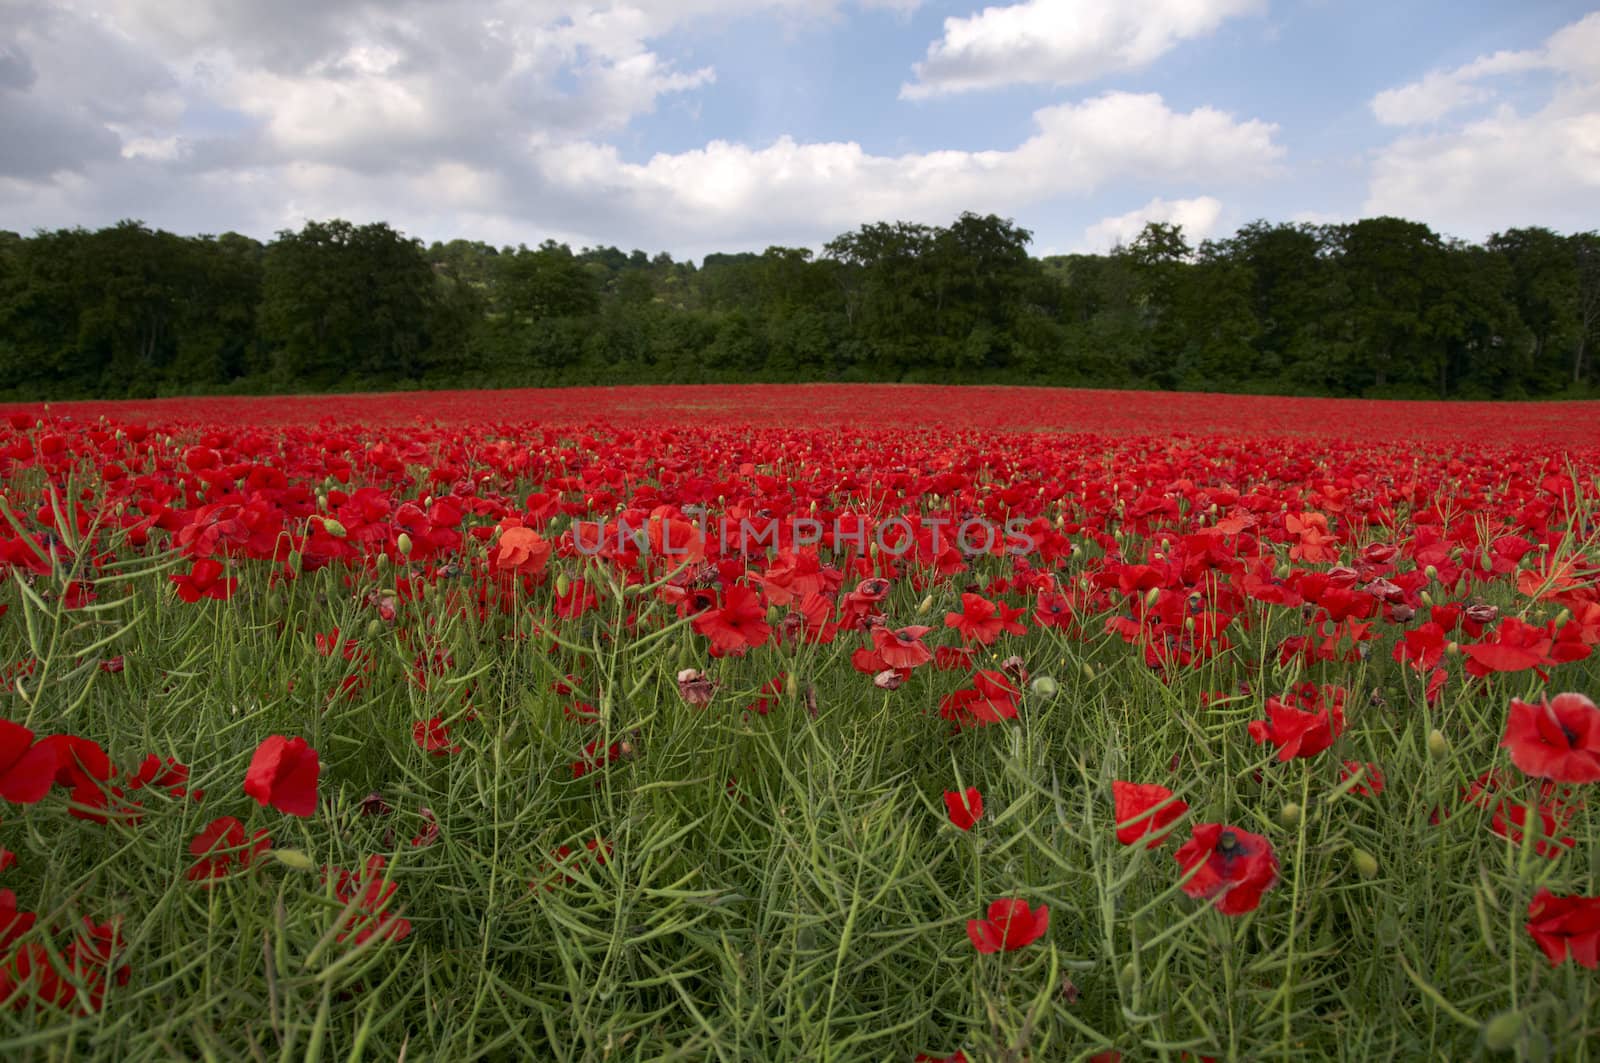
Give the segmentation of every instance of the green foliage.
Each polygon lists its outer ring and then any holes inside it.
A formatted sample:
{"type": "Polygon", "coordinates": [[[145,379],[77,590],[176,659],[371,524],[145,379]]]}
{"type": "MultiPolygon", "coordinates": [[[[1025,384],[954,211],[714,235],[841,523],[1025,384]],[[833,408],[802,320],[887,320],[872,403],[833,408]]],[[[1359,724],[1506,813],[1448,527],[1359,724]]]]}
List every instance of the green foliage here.
{"type": "Polygon", "coordinates": [[[78,229],[0,235],[0,397],[27,398],[415,386],[826,380],[970,381],[1346,395],[1483,398],[1582,395],[1600,385],[1593,352],[1600,333],[1600,233],[1559,234],[1543,228],[1510,229],[1479,245],[1444,239],[1422,223],[1377,217],[1343,225],[1248,223],[1230,238],[1193,244],[1179,225],[1154,223],[1108,255],[1029,256],[1032,234],[1000,216],[964,213],[947,227],[902,222],[866,224],[827,243],[821,255],[794,246],[706,257],[701,266],[614,247],[573,248],[549,239],[531,250],[456,239],[426,248],[381,223],[311,222],[264,245],[241,235],[183,238],[129,221],[95,232],[78,229]]]}

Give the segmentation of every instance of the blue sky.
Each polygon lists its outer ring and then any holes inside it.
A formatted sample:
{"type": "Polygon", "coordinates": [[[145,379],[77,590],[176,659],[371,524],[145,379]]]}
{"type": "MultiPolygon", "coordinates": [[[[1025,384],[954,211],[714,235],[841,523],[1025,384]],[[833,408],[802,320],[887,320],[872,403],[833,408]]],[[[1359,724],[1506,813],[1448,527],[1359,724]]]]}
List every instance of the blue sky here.
{"type": "Polygon", "coordinates": [[[239,230],[264,237],[312,218],[382,219],[426,241],[461,236],[502,244],[556,240],[668,251],[681,258],[778,244],[815,246],[864,222],[901,219],[945,224],[963,210],[1002,213],[1034,232],[1036,253],[1105,249],[1152,219],[1178,221],[1193,238],[1225,236],[1250,219],[1335,221],[1391,212],[1473,241],[1510,226],[1542,224],[1568,232],[1600,223],[1600,15],[1591,4],[1552,2],[1334,2],[1330,0],[1025,0],[987,5],[936,0],[636,0],[626,4],[546,0],[251,0],[173,5],[169,0],[0,0],[0,229],[107,224],[128,216],[181,233],[239,230]]]}

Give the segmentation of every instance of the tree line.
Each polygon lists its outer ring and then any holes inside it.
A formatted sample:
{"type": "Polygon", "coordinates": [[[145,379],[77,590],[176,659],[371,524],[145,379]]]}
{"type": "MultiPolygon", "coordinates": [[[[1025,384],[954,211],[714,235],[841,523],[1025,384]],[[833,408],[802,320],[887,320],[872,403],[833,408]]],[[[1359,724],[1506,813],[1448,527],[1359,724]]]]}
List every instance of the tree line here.
{"type": "Polygon", "coordinates": [[[1585,395],[1600,390],[1600,232],[1562,234],[1536,227],[1507,230],[1477,244],[1442,237],[1424,224],[1387,216],[1334,225],[1249,223],[1229,238],[1190,243],[1179,226],[1155,222],[1110,254],[1029,255],[1032,234],[1004,218],[966,213],[946,227],[899,222],[866,224],[827,243],[819,256],[804,247],[707,256],[700,265],[613,247],[504,246],[461,240],[425,245],[382,223],[313,220],[266,243],[238,234],[184,237],[128,220],[110,227],[0,234],[0,397],[25,399],[408,388],[811,380],[1018,383],[1388,397],[1510,398],[1585,395]]]}

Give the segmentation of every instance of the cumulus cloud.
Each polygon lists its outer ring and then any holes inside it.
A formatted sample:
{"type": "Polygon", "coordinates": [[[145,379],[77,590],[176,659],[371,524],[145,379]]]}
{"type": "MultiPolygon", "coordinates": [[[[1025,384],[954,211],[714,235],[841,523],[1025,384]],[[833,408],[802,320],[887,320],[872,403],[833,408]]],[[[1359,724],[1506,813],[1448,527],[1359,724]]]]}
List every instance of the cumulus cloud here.
{"type": "Polygon", "coordinates": [[[1586,229],[1595,226],[1593,206],[1600,194],[1600,16],[1599,12],[1560,29],[1540,49],[1487,55],[1455,70],[1429,74],[1419,82],[1380,94],[1373,101],[1374,114],[1390,124],[1439,123],[1426,130],[1407,133],[1376,151],[1363,213],[1422,217],[1450,234],[1476,239],[1508,226],[1540,224],[1562,229],[1586,229]],[[1550,81],[1544,101],[1522,110],[1499,99],[1496,87],[1483,82],[1492,75],[1540,70],[1550,81]],[[1490,105],[1489,112],[1450,125],[1441,119],[1472,102],[1490,105]]]}
{"type": "MultiPolygon", "coordinates": [[[[0,29],[0,139],[26,149],[0,153],[0,222],[15,228],[102,223],[129,216],[181,231],[270,233],[316,217],[387,221],[425,238],[463,236],[497,243],[553,237],[579,243],[615,240],[691,253],[781,243],[815,245],[863,222],[890,218],[944,223],[964,208],[1011,215],[1023,206],[1082,198],[1122,180],[1236,183],[1274,174],[1283,155],[1274,125],[1205,107],[1176,111],[1158,95],[1112,92],[1036,110],[1030,133],[988,149],[887,153],[851,140],[710,141],[701,147],[631,159],[616,136],[670,97],[697,93],[716,83],[714,69],[673,59],[661,40],[691,20],[729,17],[719,0],[587,4],[571,0],[243,0],[178,9],[163,0],[28,0],[13,7],[28,16],[0,29]],[[95,68],[78,73],[85,54],[95,68]]],[[[838,17],[845,0],[753,0],[740,9],[796,20],[838,17]]],[[[919,0],[852,0],[852,5],[910,10],[919,0]]]]}
{"type": "MultiPolygon", "coordinates": [[[[738,242],[772,229],[808,234],[810,243],[869,220],[946,221],[962,208],[1006,214],[1023,204],[1088,195],[1118,179],[1247,180],[1275,173],[1283,149],[1274,142],[1275,126],[1255,120],[1243,121],[1209,107],[1181,113],[1170,109],[1158,95],[1111,92],[1079,103],[1044,108],[1034,113],[1035,133],[1013,149],[981,151],[941,151],[893,156],[870,154],[855,142],[801,144],[787,137],[761,148],[718,141],[696,151],[657,155],[643,163],[627,163],[612,147],[595,143],[575,143],[541,154],[538,162],[543,184],[575,194],[601,195],[643,228],[660,227],[664,221],[681,232],[738,242]]],[[[1198,220],[1202,211],[1192,205],[1190,217],[1198,220]]]]}
{"type": "Polygon", "coordinates": [[[1222,212],[1222,203],[1211,195],[1175,200],[1154,198],[1143,206],[1123,214],[1102,219],[1085,229],[1081,250],[1093,253],[1103,253],[1116,246],[1130,244],[1150,222],[1175,224],[1181,227],[1185,239],[1193,246],[1214,233],[1222,212]]]}
{"type": "Polygon", "coordinates": [[[929,46],[926,58],[913,68],[917,79],[901,87],[902,97],[914,98],[1022,83],[1078,84],[1119,72],[1142,69],[1184,40],[1211,34],[1228,18],[1265,11],[1265,0],[1078,0],[1072,4],[1056,0],[1027,0],[1021,3],[986,8],[970,17],[945,19],[943,37],[929,46]]]}

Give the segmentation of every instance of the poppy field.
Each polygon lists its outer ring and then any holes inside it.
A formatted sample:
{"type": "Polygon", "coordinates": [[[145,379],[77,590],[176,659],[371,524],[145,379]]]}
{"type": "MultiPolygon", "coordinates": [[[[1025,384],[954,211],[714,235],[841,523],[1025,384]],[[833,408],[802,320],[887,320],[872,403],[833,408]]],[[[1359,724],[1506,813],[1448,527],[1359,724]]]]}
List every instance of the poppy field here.
{"type": "Polygon", "coordinates": [[[822,385],[596,389],[0,406],[0,1056],[9,1059],[1069,1060],[1468,1059],[1592,1060],[1600,1056],[1600,404],[1436,404],[1024,389],[822,385]]]}

